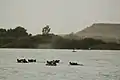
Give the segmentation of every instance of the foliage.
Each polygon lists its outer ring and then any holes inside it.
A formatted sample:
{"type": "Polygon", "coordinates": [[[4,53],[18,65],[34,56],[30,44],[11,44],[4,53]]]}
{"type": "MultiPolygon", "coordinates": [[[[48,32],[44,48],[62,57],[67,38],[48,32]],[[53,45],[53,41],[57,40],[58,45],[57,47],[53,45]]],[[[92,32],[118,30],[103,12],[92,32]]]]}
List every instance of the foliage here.
{"type": "Polygon", "coordinates": [[[28,34],[26,29],[22,28],[24,27],[19,26],[14,29],[6,29],[0,28],[0,47],[3,48],[38,48],[39,45],[44,46],[44,44],[47,45],[45,44],[50,44],[50,47],[56,49],[75,49],[73,48],[80,49],[103,49],[120,50],[120,44],[114,43],[106,43],[101,40],[91,39],[93,38],[88,38],[77,40],[73,38],[72,39],[73,34],[71,34],[71,38],[64,38],[60,36],[48,33],[50,32],[50,28],[47,24],[47,26],[43,28],[42,34],[38,34],[34,36],[31,35],[33,34],[28,34]]]}
{"type": "Polygon", "coordinates": [[[75,48],[80,49],[88,49],[92,46],[100,44],[103,44],[104,42],[100,40],[96,40],[91,38],[86,38],[81,40],[77,40],[71,39],[73,40],[69,39],[65,39],[61,37],[58,37],[54,40],[53,45],[54,48],[67,49],[71,49],[75,48]]]}
{"type": "Polygon", "coordinates": [[[29,36],[27,32],[26,33],[26,29],[22,28],[24,27],[19,26],[14,29],[7,29],[9,30],[3,29],[1,27],[0,32],[0,37],[15,37],[13,38],[24,37],[29,36]]]}
{"type": "Polygon", "coordinates": [[[120,50],[120,44],[112,43],[105,43],[107,44],[103,44],[92,46],[91,49],[93,49],[96,50],[94,49],[101,50],[120,50]]]}
{"type": "Polygon", "coordinates": [[[51,29],[49,26],[50,25],[45,25],[47,26],[42,29],[42,34],[44,35],[48,35],[51,29]]]}
{"type": "Polygon", "coordinates": [[[6,44],[1,47],[5,48],[35,48],[36,44],[35,46],[34,42],[32,42],[30,38],[20,38],[22,39],[18,39],[10,43],[6,44]]]}

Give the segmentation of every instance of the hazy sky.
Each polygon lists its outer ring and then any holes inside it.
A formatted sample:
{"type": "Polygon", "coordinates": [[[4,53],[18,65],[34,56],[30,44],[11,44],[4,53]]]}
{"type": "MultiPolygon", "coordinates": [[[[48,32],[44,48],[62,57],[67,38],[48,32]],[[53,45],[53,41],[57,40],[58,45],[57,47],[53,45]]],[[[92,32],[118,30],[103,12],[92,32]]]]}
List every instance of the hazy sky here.
{"type": "Polygon", "coordinates": [[[15,27],[20,25],[24,27],[29,31],[27,32],[33,33],[31,34],[41,33],[41,29],[47,24],[49,24],[52,29],[52,32],[57,33],[67,33],[80,31],[82,29],[90,25],[95,22],[101,22],[99,23],[105,22],[109,22],[116,23],[120,22],[120,0],[0,0],[0,28],[15,28],[15,27]]]}

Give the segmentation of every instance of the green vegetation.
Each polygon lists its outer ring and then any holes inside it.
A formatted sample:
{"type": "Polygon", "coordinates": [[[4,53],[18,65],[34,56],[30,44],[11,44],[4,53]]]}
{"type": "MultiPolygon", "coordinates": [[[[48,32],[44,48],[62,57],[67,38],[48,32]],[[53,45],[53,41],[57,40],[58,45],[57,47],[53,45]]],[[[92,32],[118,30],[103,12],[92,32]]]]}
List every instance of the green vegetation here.
{"type": "Polygon", "coordinates": [[[5,29],[1,28],[0,31],[0,48],[45,48],[62,49],[74,49],[72,48],[81,49],[94,49],[111,50],[120,50],[120,44],[114,43],[108,43],[101,41],[103,40],[98,40],[90,38],[86,38],[78,40],[74,39],[67,39],[60,36],[59,35],[51,34],[50,33],[51,28],[47,25],[48,26],[43,27],[42,32],[42,34],[38,34],[34,36],[31,35],[33,34],[28,34],[26,29],[22,28],[24,27],[19,26],[14,29],[5,29]]]}

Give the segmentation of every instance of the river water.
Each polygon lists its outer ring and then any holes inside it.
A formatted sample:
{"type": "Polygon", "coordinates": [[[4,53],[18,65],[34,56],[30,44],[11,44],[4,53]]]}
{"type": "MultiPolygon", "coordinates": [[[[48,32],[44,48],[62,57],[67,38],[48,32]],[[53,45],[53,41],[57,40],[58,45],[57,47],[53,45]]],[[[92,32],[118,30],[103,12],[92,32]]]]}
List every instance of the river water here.
{"type": "Polygon", "coordinates": [[[120,51],[100,50],[77,50],[77,52],[72,52],[72,50],[63,50],[57,49],[59,50],[51,49],[0,49],[0,80],[120,80],[120,51]],[[27,58],[25,59],[33,58],[37,60],[37,62],[35,63],[17,63],[16,60],[18,58],[27,58]],[[62,61],[56,66],[46,66],[45,63],[48,60],[52,60],[54,59],[59,59],[62,61]],[[85,66],[71,66],[67,63],[70,61],[72,61],[80,63],[84,65],[85,66]]]}

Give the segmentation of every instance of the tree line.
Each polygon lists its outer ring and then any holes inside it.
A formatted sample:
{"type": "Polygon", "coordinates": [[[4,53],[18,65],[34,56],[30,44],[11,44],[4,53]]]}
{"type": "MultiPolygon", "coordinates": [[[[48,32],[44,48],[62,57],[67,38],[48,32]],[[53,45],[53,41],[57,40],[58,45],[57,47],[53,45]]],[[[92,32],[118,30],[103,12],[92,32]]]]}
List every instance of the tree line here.
{"type": "Polygon", "coordinates": [[[66,39],[59,36],[60,37],[56,37],[56,38],[53,42],[53,47],[57,49],[75,49],[73,48],[80,49],[88,49],[92,48],[92,46],[101,44],[105,44],[106,43],[101,40],[98,40],[90,38],[80,39],[81,40],[70,39],[66,39]]]}
{"type": "Polygon", "coordinates": [[[20,26],[16,27],[15,29],[11,29],[10,27],[10,29],[6,29],[0,28],[0,37],[12,37],[16,38],[21,37],[31,36],[31,34],[28,34],[26,29],[20,26]]]}
{"type": "Polygon", "coordinates": [[[38,45],[49,44],[51,45],[51,48],[56,49],[75,49],[73,48],[80,49],[115,49],[120,50],[120,44],[114,43],[107,43],[101,40],[89,38],[82,39],[78,40],[74,39],[67,39],[62,37],[58,35],[56,35],[52,33],[50,33],[51,29],[48,24],[47,26],[46,24],[46,26],[42,28],[42,34],[38,34],[33,36],[32,34],[28,34],[26,29],[20,26],[17,27],[13,29],[6,29],[0,28],[0,47],[3,48],[38,48],[38,45]]]}

